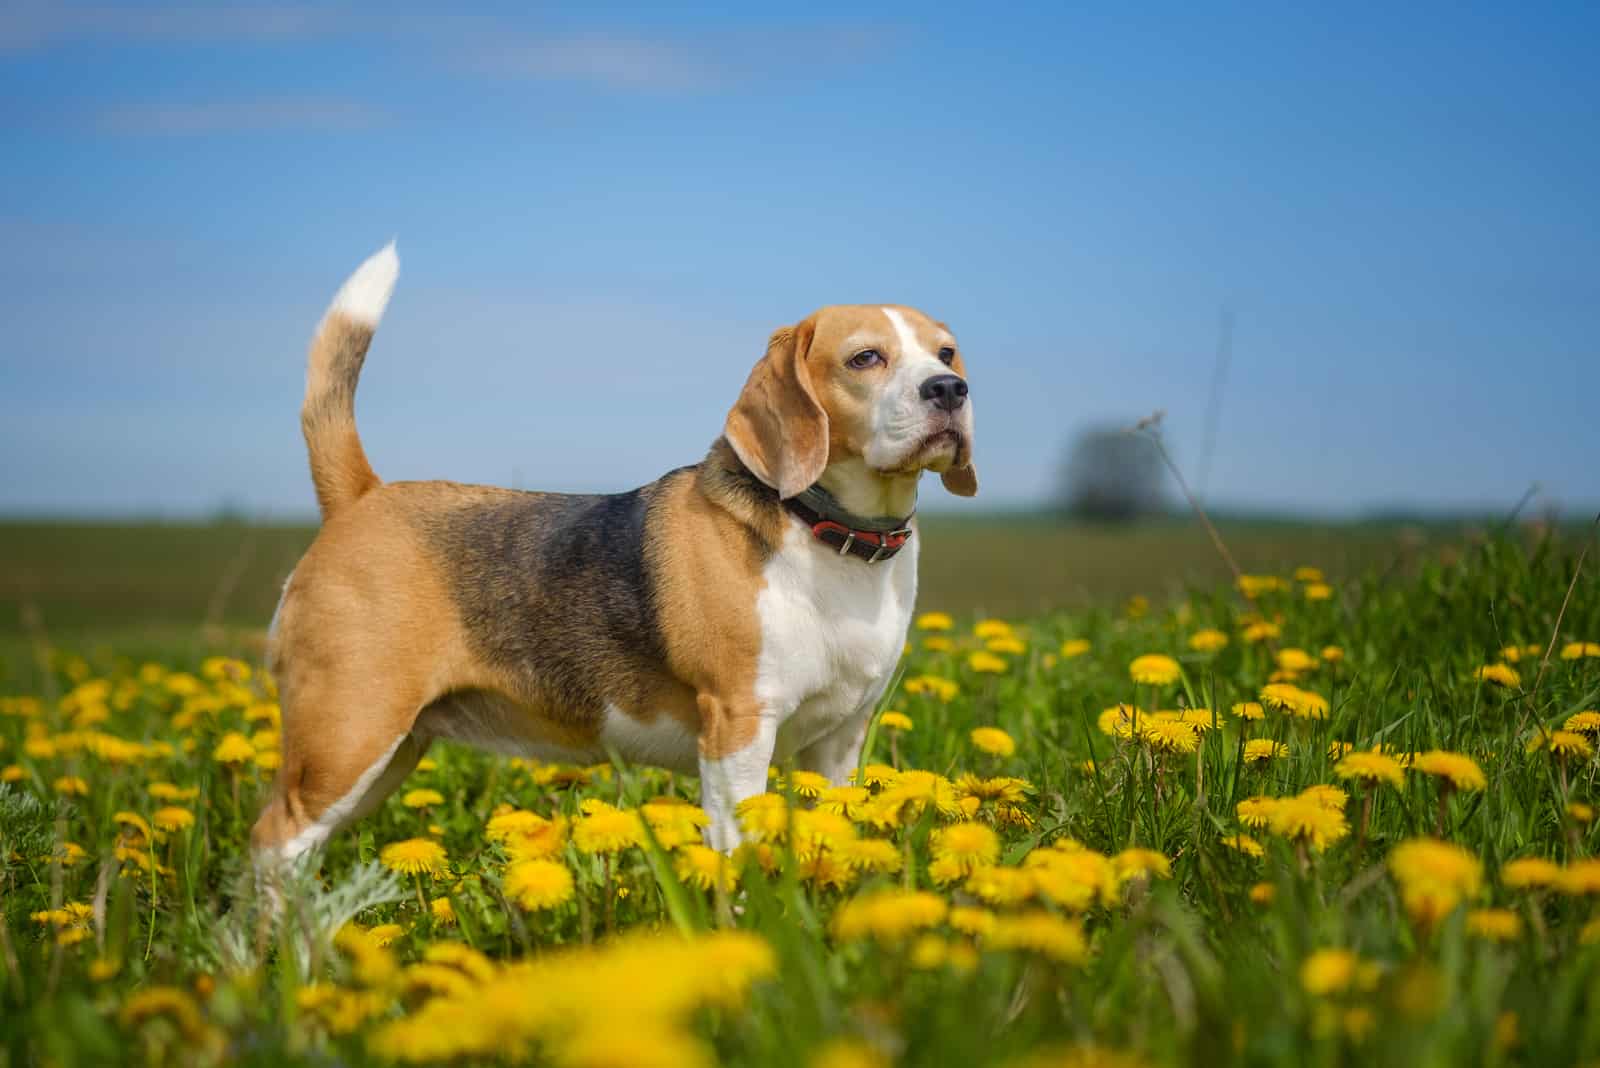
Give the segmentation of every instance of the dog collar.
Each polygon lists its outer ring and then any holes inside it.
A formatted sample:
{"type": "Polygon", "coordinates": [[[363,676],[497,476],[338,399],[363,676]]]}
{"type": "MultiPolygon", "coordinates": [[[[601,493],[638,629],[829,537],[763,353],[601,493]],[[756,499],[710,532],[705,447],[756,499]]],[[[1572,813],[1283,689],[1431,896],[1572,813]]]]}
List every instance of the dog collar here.
{"type": "Polygon", "coordinates": [[[837,547],[840,556],[854,555],[870,563],[876,563],[894,556],[904,547],[914,533],[909,524],[915,513],[902,518],[888,517],[867,518],[856,516],[844,509],[834,497],[819,485],[814,485],[781,503],[808,526],[815,538],[832,547],[837,547]]]}

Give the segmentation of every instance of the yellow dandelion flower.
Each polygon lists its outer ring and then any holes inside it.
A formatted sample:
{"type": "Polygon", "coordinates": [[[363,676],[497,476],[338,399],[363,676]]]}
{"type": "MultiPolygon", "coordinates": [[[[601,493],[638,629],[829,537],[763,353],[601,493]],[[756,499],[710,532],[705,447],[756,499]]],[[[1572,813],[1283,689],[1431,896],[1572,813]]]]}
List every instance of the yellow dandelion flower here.
{"type": "Polygon", "coordinates": [[[402,796],[402,803],[406,808],[418,809],[442,805],[445,799],[442,794],[435,790],[426,788],[421,788],[408,791],[402,796]]]}
{"type": "Polygon", "coordinates": [[[852,819],[858,818],[862,807],[872,798],[870,792],[866,787],[854,786],[835,786],[823,791],[817,802],[817,810],[834,813],[852,819]]]}
{"type": "Polygon", "coordinates": [[[1259,695],[1262,703],[1267,706],[1303,719],[1325,719],[1330,711],[1329,701],[1320,695],[1288,683],[1270,683],[1262,688],[1259,695]]]}
{"type": "Polygon", "coordinates": [[[1325,806],[1315,799],[1301,796],[1281,799],[1272,807],[1267,827],[1271,833],[1302,843],[1318,853],[1348,835],[1349,827],[1342,812],[1325,806]]]}
{"type": "Polygon", "coordinates": [[[1367,784],[1382,783],[1398,788],[1403,786],[1403,770],[1399,762],[1392,757],[1377,751],[1358,751],[1349,753],[1335,765],[1334,772],[1340,779],[1360,781],[1367,784]]]}
{"type": "Polygon", "coordinates": [[[1129,674],[1132,681],[1137,684],[1155,686],[1166,686],[1178,681],[1181,675],[1181,669],[1177,661],[1168,656],[1157,654],[1145,654],[1134,659],[1129,665],[1129,674]]]}
{"type": "Polygon", "coordinates": [[[879,718],[880,725],[887,729],[903,732],[911,732],[914,726],[912,719],[902,712],[894,710],[886,710],[879,718]]]}
{"type": "Polygon", "coordinates": [[[1245,574],[1240,576],[1237,581],[1237,586],[1246,598],[1253,600],[1264,594],[1283,591],[1288,588],[1288,584],[1278,576],[1245,574]]]}
{"type": "Polygon", "coordinates": [[[149,987],[129,995],[123,1004],[119,1016],[122,1026],[136,1029],[150,1019],[167,1018],[185,1038],[192,1040],[204,1033],[205,1025],[198,1005],[192,995],[181,989],[168,986],[149,987]]]}
{"type": "Polygon", "coordinates": [[[143,817],[136,813],[128,811],[117,811],[112,818],[114,823],[135,833],[139,838],[148,839],[153,837],[151,826],[143,817]]]}
{"type": "Polygon", "coordinates": [[[952,680],[934,675],[923,675],[907,678],[902,685],[906,693],[913,695],[925,695],[932,696],[943,702],[947,703],[955,698],[959,693],[959,684],[952,680]]]}
{"type": "Polygon", "coordinates": [[[964,798],[969,797],[1004,805],[1019,805],[1025,803],[1027,794],[1035,789],[1027,780],[1014,777],[1000,777],[984,778],[967,772],[955,782],[955,790],[964,798]]]}
{"type": "Polygon", "coordinates": [[[987,909],[971,906],[958,906],[950,909],[947,921],[949,926],[954,930],[978,938],[984,937],[993,929],[996,919],[996,914],[987,909]]]}
{"type": "Polygon", "coordinates": [[[1226,647],[1229,643],[1229,637],[1223,632],[1213,628],[1207,628],[1199,631],[1190,636],[1187,643],[1190,649],[1202,653],[1209,653],[1216,652],[1226,647]]]}
{"type": "Polygon", "coordinates": [[[375,926],[367,930],[366,936],[371,942],[380,947],[387,947],[404,935],[406,930],[400,925],[393,923],[388,923],[375,926]]]}
{"type": "Polygon", "coordinates": [[[963,814],[954,784],[944,777],[935,773],[918,769],[909,769],[899,773],[892,784],[885,789],[882,799],[889,804],[909,806],[909,811],[919,814],[930,802],[943,816],[956,817],[963,814]]]}
{"type": "Polygon", "coordinates": [[[484,834],[489,841],[504,842],[516,835],[530,832],[549,823],[545,818],[533,812],[502,806],[502,810],[497,810],[486,823],[484,834]]]}
{"type": "Polygon", "coordinates": [[[798,809],[791,814],[792,824],[791,830],[797,852],[804,856],[823,850],[831,850],[856,837],[855,828],[846,817],[837,814],[813,810],[798,809]]]}
{"type": "Polygon", "coordinates": [[[1132,738],[1135,719],[1144,719],[1132,705],[1120,704],[1103,710],[1098,717],[1098,726],[1101,732],[1113,737],[1132,738]]]}
{"type": "Polygon", "coordinates": [[[565,817],[558,816],[552,820],[544,820],[528,828],[514,831],[504,841],[504,847],[511,860],[549,859],[558,856],[566,846],[569,825],[565,817]]]}
{"type": "Polygon", "coordinates": [[[1561,729],[1536,734],[1530,739],[1527,748],[1530,753],[1545,749],[1558,757],[1576,759],[1586,759],[1592,756],[1594,752],[1593,744],[1585,734],[1575,731],[1561,729]]]}
{"type": "Polygon", "coordinates": [[[13,764],[0,769],[0,783],[15,783],[20,781],[26,777],[25,769],[19,765],[13,764]]]}
{"type": "Polygon", "coordinates": [[[922,639],[922,646],[924,650],[935,652],[950,652],[955,648],[955,644],[949,637],[942,635],[928,635],[922,639]]]}
{"type": "Polygon", "coordinates": [[[564,864],[549,860],[528,860],[512,864],[505,872],[503,883],[504,894],[527,911],[549,910],[565,904],[573,897],[574,884],[571,872],[564,864]]]}
{"type": "Polygon", "coordinates": [[[1255,643],[1278,638],[1281,633],[1281,627],[1276,623],[1268,621],[1258,620],[1246,625],[1242,633],[1243,639],[1248,643],[1255,643]]]}
{"type": "Polygon", "coordinates": [[[1140,877],[1152,875],[1161,878],[1171,878],[1171,861],[1163,854],[1153,850],[1142,848],[1130,848],[1120,852],[1111,858],[1113,868],[1118,880],[1123,882],[1140,877]]]}
{"type": "Polygon", "coordinates": [[[1258,858],[1264,856],[1264,848],[1258,840],[1248,835],[1239,834],[1222,838],[1221,843],[1226,847],[1247,856],[1258,858]]]}
{"type": "Polygon", "coordinates": [[[1600,643],[1594,642],[1571,642],[1564,645],[1560,651],[1560,658],[1564,660],[1577,660],[1583,658],[1600,657],[1600,643]]]}
{"type": "Polygon", "coordinates": [[[1012,634],[1007,636],[989,639],[985,643],[985,649],[992,653],[1010,655],[1021,655],[1026,653],[1027,649],[1026,643],[1012,634]]]}
{"type": "Polygon", "coordinates": [[[831,784],[827,777],[816,772],[804,770],[796,770],[788,777],[788,783],[790,788],[796,796],[808,799],[818,799],[824,791],[830,788],[831,784]]]}
{"type": "Polygon", "coordinates": [[[1581,802],[1574,801],[1568,803],[1566,807],[1567,814],[1575,821],[1586,824],[1592,822],[1595,817],[1595,810],[1591,805],[1581,802]]]}
{"type": "Polygon", "coordinates": [[[1236,805],[1236,814],[1242,825],[1255,830],[1266,829],[1270,824],[1273,812],[1283,799],[1274,797],[1254,796],[1240,801],[1236,805]]]}
{"type": "Polygon", "coordinates": [[[1334,645],[1326,645],[1320,651],[1320,656],[1323,661],[1327,663],[1337,663],[1342,662],[1345,658],[1345,652],[1340,646],[1334,645]]]}
{"type": "Polygon", "coordinates": [[[988,904],[999,907],[1006,907],[1019,904],[1031,898],[1037,890],[1036,884],[1030,873],[1022,869],[994,866],[985,866],[974,869],[964,886],[967,892],[988,904]]]}
{"type": "Polygon", "coordinates": [[[1445,779],[1457,790],[1472,792],[1483,790],[1486,786],[1486,779],[1479,765],[1470,757],[1459,753],[1437,750],[1414,755],[1410,766],[1415,771],[1445,779]]]}
{"type": "Polygon", "coordinates": [[[848,870],[855,872],[882,874],[893,874],[900,871],[903,864],[903,858],[900,850],[893,842],[879,838],[855,838],[840,843],[833,851],[835,859],[848,870]]]}
{"type": "Polygon", "coordinates": [[[678,850],[674,858],[674,868],[679,880],[702,891],[719,890],[724,893],[731,893],[737,884],[738,872],[728,857],[717,850],[701,845],[687,845],[678,850]]]}
{"type": "Polygon", "coordinates": [[[1592,710],[1585,710],[1570,716],[1563,724],[1564,729],[1584,734],[1593,738],[1600,735],[1600,711],[1592,710]]]}
{"type": "Polygon", "coordinates": [[[231,731],[225,734],[213,751],[213,759],[218,763],[226,765],[239,765],[254,761],[257,749],[243,733],[231,731]]]}
{"type": "Polygon", "coordinates": [[[835,913],[831,924],[834,936],[841,941],[848,942],[870,938],[883,943],[895,943],[918,931],[941,924],[948,913],[948,906],[944,899],[930,892],[889,889],[869,892],[844,902],[835,913]]]}
{"type": "MultiPolygon", "coordinates": [[[[674,797],[659,797],[646,802],[639,810],[660,847],[669,850],[702,841],[704,828],[709,825],[709,818],[703,810],[674,797]]],[[[814,785],[809,780],[792,784],[796,793],[803,796],[814,785]]],[[[805,776],[811,773],[796,773],[805,776]]]]}
{"type": "Polygon", "coordinates": [[[1286,744],[1267,739],[1250,739],[1244,745],[1243,758],[1246,763],[1265,763],[1276,758],[1288,756],[1289,749],[1286,744]]]}
{"type": "Polygon", "coordinates": [[[384,866],[400,874],[413,875],[440,875],[446,871],[447,854],[443,847],[431,839],[412,838],[386,845],[380,850],[379,859],[384,866]]]}
{"type": "Polygon", "coordinates": [[[1195,726],[1184,721],[1151,718],[1140,722],[1139,739],[1153,750],[1172,753],[1193,753],[1198,745],[1199,737],[1195,726]]]}
{"type": "Polygon", "coordinates": [[[1556,864],[1544,858],[1534,857],[1524,857],[1508,862],[1501,868],[1500,877],[1501,884],[1509,889],[1548,888],[1556,885],[1562,874],[1561,868],[1556,864]]]}
{"type": "Polygon", "coordinates": [[[1011,636],[1013,632],[1012,626],[1005,621],[991,618],[980,621],[973,628],[974,635],[981,639],[988,639],[1011,636]]]}
{"type": "Polygon", "coordinates": [[[1234,716],[1243,720],[1259,720],[1264,718],[1264,708],[1259,702],[1241,702],[1232,705],[1231,711],[1234,716]]]}
{"type": "Polygon", "coordinates": [[[455,926],[458,921],[452,900],[447,895],[432,899],[429,903],[430,911],[435,923],[444,926],[455,926]]]}
{"type": "Polygon", "coordinates": [[[1600,858],[1587,858],[1573,862],[1559,873],[1555,888],[1562,893],[1571,896],[1583,896],[1600,894],[1600,858]]]}
{"type": "Polygon", "coordinates": [[[998,861],[1000,844],[998,837],[993,830],[984,824],[967,822],[935,830],[930,840],[930,852],[935,859],[950,861],[961,875],[969,874],[978,867],[992,865],[998,861]]]}
{"type": "Polygon", "coordinates": [[[62,776],[55,779],[52,784],[52,788],[55,793],[68,797],[86,797],[89,793],[89,787],[87,782],[84,778],[77,776],[62,776]]]}
{"type": "Polygon", "coordinates": [[[1264,906],[1272,903],[1276,895],[1276,887],[1270,883],[1262,882],[1253,885],[1250,889],[1249,894],[1251,901],[1256,904],[1264,906]]]}
{"type": "Polygon", "coordinates": [[[1459,846],[1429,838],[1418,838],[1399,843],[1388,855],[1388,868],[1401,887],[1402,902],[1415,922],[1430,926],[1450,913],[1464,900],[1477,897],[1482,885],[1482,866],[1478,858],[1459,846]]]}
{"type": "Polygon", "coordinates": [[[1304,586],[1303,594],[1306,599],[1312,601],[1321,601],[1331,599],[1333,592],[1332,587],[1325,583],[1311,583],[1304,586]]]}
{"type": "Polygon", "coordinates": [[[1323,997],[1345,993],[1353,983],[1360,960],[1358,956],[1349,950],[1339,949],[1320,949],[1307,956],[1300,967],[1300,980],[1302,988],[1312,996],[1323,997]]]}
{"type": "Polygon", "coordinates": [[[1006,759],[1015,753],[1016,745],[1011,736],[1001,729],[992,727],[977,727],[970,732],[969,738],[974,747],[985,753],[1006,759]]]}
{"type": "Polygon", "coordinates": [[[953,628],[953,620],[951,616],[943,612],[934,611],[922,613],[917,617],[915,625],[917,629],[925,631],[947,631],[953,628]]]}
{"type": "Polygon", "coordinates": [[[1279,670],[1298,673],[1309,671],[1315,669],[1319,663],[1318,659],[1302,649],[1293,647],[1286,647],[1278,651],[1275,655],[1275,661],[1279,670]]]}
{"type": "Polygon", "coordinates": [[[1504,663],[1497,663],[1478,667],[1473,673],[1475,678],[1507,688],[1520,686],[1521,682],[1520,676],[1516,670],[1504,663]]]}
{"type": "Polygon", "coordinates": [[[1031,851],[1024,863],[1024,870],[1032,876],[1036,892],[1058,906],[1073,911],[1085,911],[1099,904],[1110,906],[1119,900],[1122,881],[1111,859],[1099,853],[1082,848],[1066,850],[1058,847],[1031,851]]]}
{"type": "Polygon", "coordinates": [[[1068,659],[1079,657],[1089,652],[1091,648],[1091,644],[1088,640],[1079,638],[1065,640],[1059,650],[1061,658],[1068,659]]]}
{"type": "Polygon", "coordinates": [[[1009,669],[1009,663],[1005,659],[986,650],[980,650],[970,654],[967,662],[970,669],[975,672],[986,674],[1003,674],[1009,669]]]}
{"type": "Polygon", "coordinates": [[[884,787],[894,784],[898,779],[900,774],[898,770],[886,764],[867,764],[861,769],[862,785],[869,787],[884,787]]]}
{"type": "Polygon", "coordinates": [[[1470,909],[1466,915],[1466,929],[1470,934],[1488,941],[1501,942],[1510,942],[1518,939],[1522,931],[1522,919],[1516,912],[1501,908],[1470,909]]]}
{"type": "Polygon", "coordinates": [[[1313,801],[1325,808],[1335,811],[1343,811],[1348,801],[1348,794],[1338,787],[1328,784],[1314,784],[1301,791],[1298,796],[1301,799],[1313,801]]]}
{"type": "Polygon", "coordinates": [[[166,806],[156,810],[153,814],[151,820],[154,827],[162,831],[171,832],[186,829],[193,826],[195,822],[195,815],[191,810],[177,806],[166,806]]]}
{"type": "Polygon", "coordinates": [[[1294,580],[1303,583],[1324,582],[1324,574],[1321,569],[1313,566],[1301,566],[1296,568],[1293,574],[1294,580]]]}
{"type": "Polygon", "coordinates": [[[644,840],[643,829],[638,812],[603,806],[576,820],[571,827],[571,840],[580,851],[591,854],[616,853],[631,847],[641,846],[644,840]]]}
{"type": "Polygon", "coordinates": [[[993,950],[1022,950],[1036,953],[1062,963],[1080,963],[1087,957],[1087,944],[1081,923],[1043,910],[1031,910],[1016,915],[999,917],[986,938],[986,945],[993,950]]]}

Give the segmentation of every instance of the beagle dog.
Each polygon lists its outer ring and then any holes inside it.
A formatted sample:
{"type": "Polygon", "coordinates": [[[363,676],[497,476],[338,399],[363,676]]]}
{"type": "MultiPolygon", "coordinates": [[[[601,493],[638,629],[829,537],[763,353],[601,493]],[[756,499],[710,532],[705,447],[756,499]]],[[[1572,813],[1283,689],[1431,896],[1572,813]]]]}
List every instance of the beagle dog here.
{"type": "Polygon", "coordinates": [[[831,306],[773,334],[704,460],[633,491],[602,496],[525,492],[444,482],[380,482],[355,430],[353,400],[364,358],[399,271],[392,244],[366,261],[339,290],[312,343],[301,419],[323,526],[287,582],[270,629],[266,659],[281,688],[282,763],[251,837],[258,861],[294,859],[374,808],[405,779],[434,739],[451,739],[506,753],[584,764],[619,756],[699,776],[710,844],[726,851],[739,842],[736,803],[766,790],[769,764],[791,761],[842,785],[857,762],[871,716],[900,659],[916,595],[915,504],[920,473],[935,470],[955,495],[975,494],[972,405],[957,340],[944,325],[913,309],[894,305],[831,306]]]}

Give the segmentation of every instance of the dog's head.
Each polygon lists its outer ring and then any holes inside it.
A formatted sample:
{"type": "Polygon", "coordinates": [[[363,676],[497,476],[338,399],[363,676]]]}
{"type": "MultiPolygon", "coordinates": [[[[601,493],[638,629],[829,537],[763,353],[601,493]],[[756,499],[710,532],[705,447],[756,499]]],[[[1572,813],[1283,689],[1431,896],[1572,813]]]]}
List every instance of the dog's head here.
{"type": "Polygon", "coordinates": [[[976,494],[977,478],[972,462],[973,409],[960,348],[947,327],[914,309],[900,306],[857,305],[824,307],[796,325],[775,331],[726,421],[725,434],[742,463],[786,500],[815,483],[829,464],[847,458],[861,459],[869,470],[884,477],[911,475],[924,470],[938,471],[947,490],[966,497],[976,494]]]}

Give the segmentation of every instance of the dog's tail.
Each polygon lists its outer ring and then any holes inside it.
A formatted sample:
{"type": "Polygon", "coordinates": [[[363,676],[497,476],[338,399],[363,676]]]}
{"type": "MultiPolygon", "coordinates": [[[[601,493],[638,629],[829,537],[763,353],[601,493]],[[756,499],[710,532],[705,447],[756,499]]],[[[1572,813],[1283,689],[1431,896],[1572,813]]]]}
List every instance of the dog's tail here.
{"type": "Polygon", "coordinates": [[[306,389],[301,418],[314,486],[324,521],[381,483],[364,453],[354,420],[354,393],[372,337],[393,291],[400,266],[393,241],[364,262],[340,288],[319,327],[309,352],[306,389]]]}

